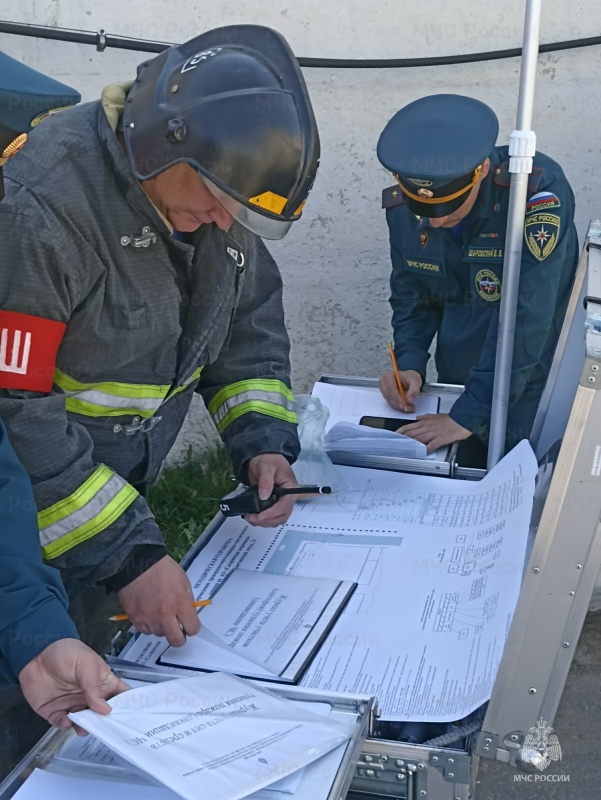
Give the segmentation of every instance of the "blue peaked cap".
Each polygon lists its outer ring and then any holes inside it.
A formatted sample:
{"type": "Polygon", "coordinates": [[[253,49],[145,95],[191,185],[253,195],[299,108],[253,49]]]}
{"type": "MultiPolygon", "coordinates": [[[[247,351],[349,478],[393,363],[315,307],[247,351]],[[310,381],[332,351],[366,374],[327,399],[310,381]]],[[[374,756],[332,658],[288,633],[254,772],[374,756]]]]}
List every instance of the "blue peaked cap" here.
{"type": "Polygon", "coordinates": [[[498,120],[493,110],[483,102],[466,96],[450,94],[437,94],[418,99],[399,110],[386,125],[378,141],[377,154],[381,163],[397,177],[407,205],[418,215],[437,217],[451,213],[466,200],[461,190],[467,192],[471,186],[475,169],[493,152],[499,128],[498,120]]]}
{"type": "Polygon", "coordinates": [[[43,74],[0,52],[0,150],[18,134],[30,131],[32,120],[47,111],[65,106],[76,105],[81,99],[80,94],[70,87],[43,74]]]}

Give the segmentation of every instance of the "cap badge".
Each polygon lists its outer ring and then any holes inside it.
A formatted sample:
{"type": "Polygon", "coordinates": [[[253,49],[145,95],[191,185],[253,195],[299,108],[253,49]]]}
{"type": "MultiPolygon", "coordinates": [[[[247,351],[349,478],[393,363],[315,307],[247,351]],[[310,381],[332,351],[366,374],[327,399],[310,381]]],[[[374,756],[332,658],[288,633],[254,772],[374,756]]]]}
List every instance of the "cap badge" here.
{"type": "Polygon", "coordinates": [[[428,189],[424,188],[419,188],[417,192],[417,193],[420,197],[427,198],[432,198],[434,196],[434,192],[428,189]]]}
{"type": "Polygon", "coordinates": [[[48,117],[53,115],[56,113],[66,109],[71,106],[61,106],[54,108],[50,109],[36,115],[30,122],[30,127],[35,127],[42,121],[48,117]]]}
{"type": "Polygon", "coordinates": [[[432,185],[433,181],[428,179],[412,178],[406,178],[407,182],[419,187],[428,187],[432,185]]]}

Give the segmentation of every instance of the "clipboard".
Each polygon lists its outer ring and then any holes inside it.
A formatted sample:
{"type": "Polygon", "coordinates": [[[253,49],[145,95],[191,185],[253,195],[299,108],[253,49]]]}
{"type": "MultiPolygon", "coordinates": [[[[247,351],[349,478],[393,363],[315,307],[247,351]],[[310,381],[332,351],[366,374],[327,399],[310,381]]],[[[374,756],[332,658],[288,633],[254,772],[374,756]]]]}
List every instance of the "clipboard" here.
{"type": "MultiPolygon", "coordinates": [[[[418,459],[393,456],[376,456],[363,453],[358,454],[332,450],[328,450],[328,455],[333,463],[348,466],[355,466],[470,480],[481,480],[486,474],[484,463],[480,457],[472,459],[471,449],[463,446],[466,442],[459,442],[440,449],[434,458],[418,459]],[[471,466],[472,462],[483,466],[471,466]]],[[[438,413],[448,413],[456,400],[463,392],[464,386],[439,383],[425,383],[421,393],[437,395],[439,399],[438,413]]],[[[317,382],[349,387],[378,389],[378,379],[368,378],[357,376],[345,376],[325,374],[319,378],[317,382]]],[[[400,419],[397,427],[410,422],[400,419]]]]}
{"type": "Polygon", "coordinates": [[[182,647],[168,647],[157,660],[158,665],[202,672],[221,671],[234,673],[240,677],[280,683],[295,684],[299,681],[342,612],[357,586],[353,581],[285,575],[236,568],[230,572],[212,594],[213,604],[200,612],[201,630],[182,647]],[[289,611],[290,605],[277,607],[278,599],[286,593],[298,592],[300,605],[297,611],[292,600],[292,619],[289,611]],[[259,602],[257,596],[262,592],[270,592],[271,600],[259,602]],[[279,615],[279,622],[270,628],[274,613],[279,615]],[[249,603],[240,600],[240,595],[252,597],[249,603]],[[279,584],[278,595],[273,595],[279,584]]]}

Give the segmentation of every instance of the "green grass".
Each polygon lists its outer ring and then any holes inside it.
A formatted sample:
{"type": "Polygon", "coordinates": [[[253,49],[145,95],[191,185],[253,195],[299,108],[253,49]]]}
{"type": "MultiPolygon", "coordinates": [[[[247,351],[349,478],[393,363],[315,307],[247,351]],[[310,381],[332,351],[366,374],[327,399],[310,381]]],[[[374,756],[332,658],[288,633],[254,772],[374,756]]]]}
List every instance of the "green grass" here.
{"type": "Polygon", "coordinates": [[[212,451],[193,454],[190,448],[184,462],[178,465],[166,467],[160,481],[149,493],[148,502],[164,535],[168,551],[173,558],[179,562],[194,543],[217,511],[220,499],[238,484],[231,476],[232,469],[228,458],[222,447],[212,451]]]}

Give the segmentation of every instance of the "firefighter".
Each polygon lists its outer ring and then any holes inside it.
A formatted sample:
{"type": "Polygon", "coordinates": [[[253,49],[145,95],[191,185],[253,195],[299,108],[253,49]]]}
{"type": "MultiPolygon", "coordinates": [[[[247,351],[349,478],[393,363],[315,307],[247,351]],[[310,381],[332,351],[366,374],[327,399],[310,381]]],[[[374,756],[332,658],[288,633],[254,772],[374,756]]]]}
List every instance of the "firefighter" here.
{"type": "MultiPolygon", "coordinates": [[[[102,714],[111,710],[105,700],[128,688],[112,674],[105,662],[79,639],[77,628],[67,612],[68,599],[58,571],[42,562],[35,506],[31,485],[10,444],[5,428],[0,421],[0,610],[0,713],[3,717],[0,729],[0,779],[9,772],[15,762],[27,752],[47,726],[27,708],[24,698],[42,718],[61,728],[72,725],[67,716],[69,711],[88,706],[102,714]]],[[[80,95],[68,87],[43,75],[0,53],[0,197],[2,193],[2,165],[25,143],[31,120],[37,120],[51,109],[72,105],[80,101],[80,95]]]]}
{"type": "MultiPolygon", "coordinates": [[[[468,97],[442,94],[418,99],[396,113],[386,126],[378,142],[378,159],[395,176],[396,184],[383,192],[392,256],[391,299],[395,354],[411,411],[425,379],[430,344],[437,335],[435,361],[440,382],[465,385],[449,414],[426,415],[401,429],[403,433],[426,444],[430,451],[447,444],[472,438],[481,446],[470,448],[480,467],[485,465],[491,411],[497,334],[509,196],[508,147],[495,147],[498,130],[497,116],[486,104],[468,97]]],[[[529,435],[563,321],[578,259],[573,193],[559,164],[538,152],[528,186],[506,443],[507,450],[529,435]]],[[[393,372],[386,372],[379,383],[383,396],[395,408],[403,408],[393,372]]]]}
{"type": "MultiPolygon", "coordinates": [[[[0,206],[0,332],[0,416],[33,483],[44,559],[59,568],[68,586],[93,584],[115,593],[138,631],[166,636],[171,645],[180,645],[200,628],[190,585],[184,571],[166,553],[163,538],[144,496],[180,430],[195,391],[202,396],[232,458],[237,475],[267,496],[274,485],[296,486],[291,466],[299,450],[289,372],[289,343],[284,324],[279,271],[260,237],[280,239],[299,217],[318,168],[319,140],[306,87],[294,55],[281,35],[264,27],[243,25],[211,30],[140,65],[134,84],[108,87],[101,99],[54,115],[33,131],[26,146],[5,168],[6,198],[0,206]]],[[[293,501],[284,499],[249,522],[261,525],[280,525],[289,515],[293,501]]]]}

